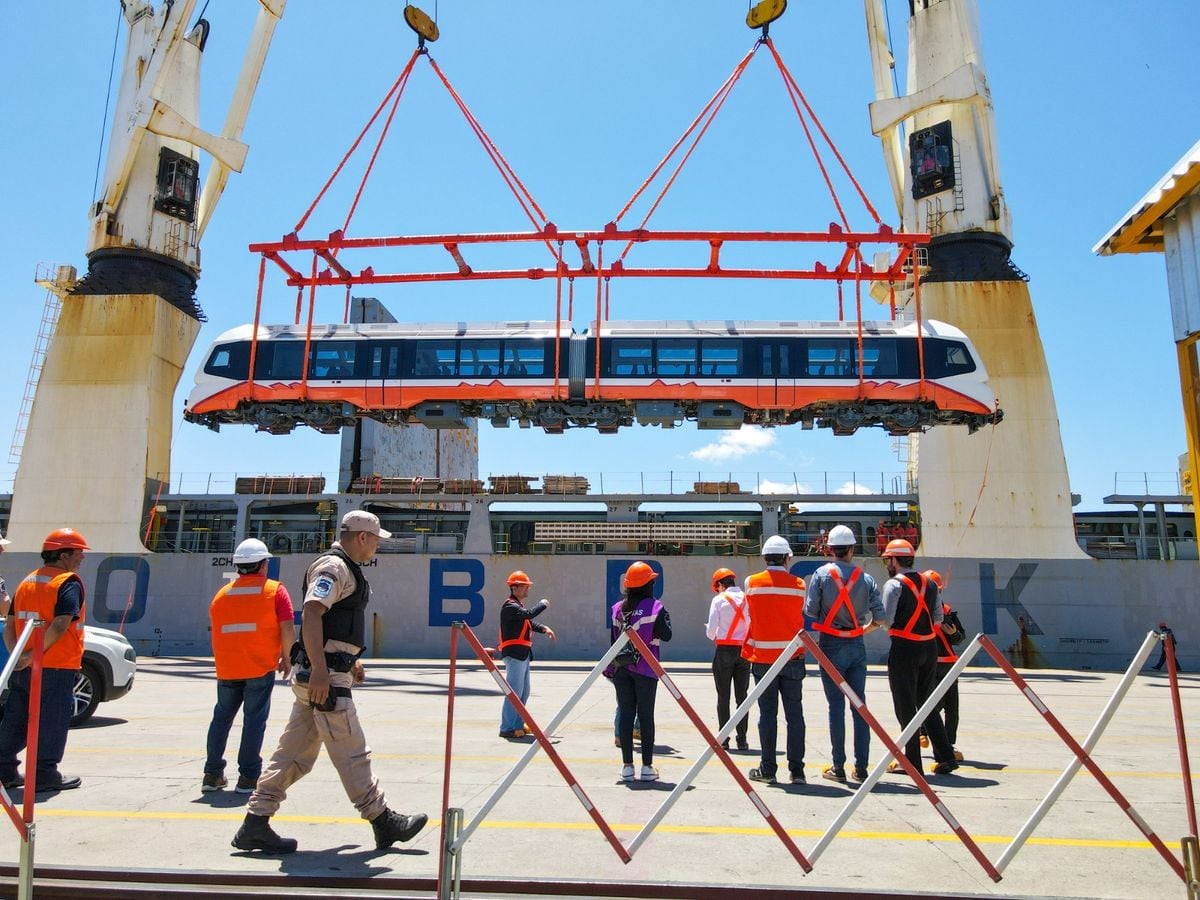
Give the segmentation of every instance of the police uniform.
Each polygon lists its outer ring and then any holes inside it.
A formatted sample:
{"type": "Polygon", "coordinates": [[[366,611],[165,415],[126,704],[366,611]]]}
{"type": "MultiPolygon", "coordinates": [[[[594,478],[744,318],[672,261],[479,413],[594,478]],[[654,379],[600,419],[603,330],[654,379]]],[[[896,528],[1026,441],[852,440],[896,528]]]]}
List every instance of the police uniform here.
{"type": "MultiPolygon", "coordinates": [[[[248,804],[247,813],[270,818],[279,809],[289,787],[311,770],[323,745],[351,801],[364,819],[373,821],[387,810],[384,794],[371,770],[370,754],[351,693],[353,674],[348,665],[329,667],[330,696],[335,703],[327,712],[310,705],[308,686],[300,681],[307,673],[297,666],[297,683],[291,685],[295,698],[288,722],[248,804]]],[[[317,602],[328,609],[322,620],[325,655],[342,654],[341,661],[357,659],[365,645],[365,608],[370,597],[370,588],[360,566],[346,555],[340,544],[335,542],[327,553],[314,560],[305,577],[304,603],[317,602]]]]}

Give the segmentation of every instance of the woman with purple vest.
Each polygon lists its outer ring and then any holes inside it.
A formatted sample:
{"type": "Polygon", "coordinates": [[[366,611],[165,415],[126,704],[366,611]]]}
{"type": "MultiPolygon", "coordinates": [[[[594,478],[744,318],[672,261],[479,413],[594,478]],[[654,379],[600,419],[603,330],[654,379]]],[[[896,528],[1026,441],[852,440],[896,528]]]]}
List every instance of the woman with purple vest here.
{"type": "MultiPolygon", "coordinates": [[[[658,683],[658,677],[647,661],[634,651],[632,643],[619,653],[605,673],[613,681],[618,705],[617,728],[623,760],[622,781],[635,780],[633,757],[633,734],[635,717],[640,721],[642,765],[638,780],[653,781],[658,778],[658,771],[653,765],[655,734],[654,707],[658,683]]],[[[672,632],[669,615],[662,603],[653,596],[653,583],[657,575],[645,562],[637,561],[628,568],[623,579],[625,598],[612,606],[612,638],[613,642],[625,629],[634,630],[658,659],[660,641],[670,641],[672,632]]]]}

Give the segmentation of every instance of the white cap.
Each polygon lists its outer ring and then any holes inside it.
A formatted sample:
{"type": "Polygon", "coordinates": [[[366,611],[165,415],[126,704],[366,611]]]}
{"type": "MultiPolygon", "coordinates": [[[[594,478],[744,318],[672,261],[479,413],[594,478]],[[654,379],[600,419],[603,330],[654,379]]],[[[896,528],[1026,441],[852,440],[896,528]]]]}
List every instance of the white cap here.
{"type": "Polygon", "coordinates": [[[249,564],[258,563],[272,557],[266,545],[260,539],[249,538],[242,541],[235,550],[233,557],[234,564],[249,564]]]}
{"type": "Polygon", "coordinates": [[[840,524],[835,526],[828,532],[827,543],[830,547],[850,547],[855,546],[857,542],[853,532],[849,527],[840,524]]]}
{"type": "Polygon", "coordinates": [[[362,510],[354,510],[345,514],[341,521],[340,530],[346,532],[364,532],[376,535],[384,539],[392,538],[391,532],[382,529],[378,517],[372,513],[362,510]]]}

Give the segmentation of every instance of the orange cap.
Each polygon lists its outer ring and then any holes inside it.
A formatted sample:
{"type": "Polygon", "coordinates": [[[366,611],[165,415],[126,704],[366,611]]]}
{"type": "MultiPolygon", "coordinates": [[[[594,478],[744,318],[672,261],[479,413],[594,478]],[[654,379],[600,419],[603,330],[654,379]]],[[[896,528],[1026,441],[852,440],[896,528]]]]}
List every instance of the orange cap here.
{"type": "Polygon", "coordinates": [[[717,569],[712,576],[712,582],[713,590],[716,591],[718,587],[719,582],[727,578],[736,578],[735,573],[730,569],[722,567],[717,569]]]}
{"type": "Polygon", "coordinates": [[[936,585],[939,591],[944,589],[943,577],[935,570],[930,569],[923,572],[922,574],[936,585]]]}
{"type": "Polygon", "coordinates": [[[888,543],[882,555],[885,557],[915,557],[915,551],[911,543],[905,539],[894,539],[888,543]]]}
{"type": "Polygon", "coordinates": [[[525,572],[521,570],[516,570],[509,575],[507,581],[507,585],[510,586],[521,584],[526,585],[532,585],[533,582],[525,572]]]}

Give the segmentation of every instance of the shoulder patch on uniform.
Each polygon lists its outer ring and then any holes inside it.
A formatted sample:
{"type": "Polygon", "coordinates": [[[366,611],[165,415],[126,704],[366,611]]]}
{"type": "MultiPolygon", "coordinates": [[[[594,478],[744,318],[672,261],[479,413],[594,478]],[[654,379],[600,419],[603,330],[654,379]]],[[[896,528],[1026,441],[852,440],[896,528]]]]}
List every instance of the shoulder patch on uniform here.
{"type": "Polygon", "coordinates": [[[330,595],[335,583],[333,578],[328,575],[323,574],[318,577],[311,590],[314,597],[321,599],[325,599],[330,595]]]}

